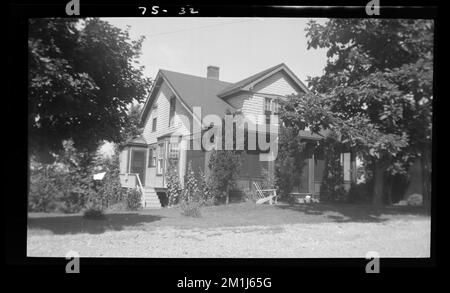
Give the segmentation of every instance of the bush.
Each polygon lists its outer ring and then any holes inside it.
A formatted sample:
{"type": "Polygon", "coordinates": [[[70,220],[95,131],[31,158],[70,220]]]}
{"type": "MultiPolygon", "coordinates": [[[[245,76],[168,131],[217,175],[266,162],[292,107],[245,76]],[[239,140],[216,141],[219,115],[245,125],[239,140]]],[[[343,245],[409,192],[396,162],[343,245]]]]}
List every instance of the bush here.
{"type": "Polygon", "coordinates": [[[211,180],[210,179],[202,170],[199,170],[198,188],[199,190],[202,203],[202,205],[209,206],[214,205],[216,202],[214,195],[214,187],[211,180]]]}
{"type": "Polygon", "coordinates": [[[141,197],[142,195],[140,191],[136,188],[137,189],[132,189],[127,192],[126,198],[127,208],[130,210],[137,210],[141,208],[141,197]]]}
{"type": "Polygon", "coordinates": [[[167,173],[167,195],[168,201],[167,206],[171,206],[175,204],[179,201],[182,190],[178,174],[176,167],[177,165],[175,159],[170,159],[169,161],[169,165],[167,173]]]}
{"type": "Polygon", "coordinates": [[[306,143],[302,141],[295,130],[288,128],[280,129],[278,146],[279,146],[278,156],[275,162],[275,170],[276,178],[274,178],[277,188],[282,196],[287,196],[294,188],[300,184],[300,179],[302,175],[302,171],[305,164],[307,145],[306,143]]]}
{"type": "Polygon", "coordinates": [[[201,201],[202,196],[200,192],[198,181],[192,168],[192,164],[193,163],[189,162],[184,183],[184,185],[181,196],[182,200],[186,202],[197,201],[201,201]]]}
{"type": "Polygon", "coordinates": [[[201,213],[200,209],[201,203],[197,201],[183,201],[181,204],[182,215],[190,217],[197,217],[195,218],[201,217],[201,213]]]}
{"type": "Polygon", "coordinates": [[[58,197],[61,197],[62,194],[56,182],[55,174],[51,168],[41,168],[38,170],[32,171],[30,177],[29,191],[28,204],[28,210],[36,212],[48,212],[54,210],[57,206],[55,202],[58,197]]]}
{"type": "Polygon", "coordinates": [[[210,186],[213,192],[215,199],[218,200],[224,197],[227,205],[229,201],[229,192],[235,188],[240,166],[240,154],[238,151],[224,150],[213,150],[209,159],[208,166],[211,171],[210,178],[210,186]]]}
{"type": "Polygon", "coordinates": [[[104,213],[102,209],[94,208],[88,208],[88,209],[84,211],[83,216],[84,218],[94,220],[101,220],[105,218],[105,217],[104,213]]]}
{"type": "Polygon", "coordinates": [[[326,201],[339,202],[348,201],[348,193],[344,186],[344,180],[343,169],[341,163],[341,154],[345,151],[340,145],[336,144],[334,136],[331,136],[322,141],[323,152],[325,159],[325,164],[322,183],[320,189],[320,198],[326,201]]]}

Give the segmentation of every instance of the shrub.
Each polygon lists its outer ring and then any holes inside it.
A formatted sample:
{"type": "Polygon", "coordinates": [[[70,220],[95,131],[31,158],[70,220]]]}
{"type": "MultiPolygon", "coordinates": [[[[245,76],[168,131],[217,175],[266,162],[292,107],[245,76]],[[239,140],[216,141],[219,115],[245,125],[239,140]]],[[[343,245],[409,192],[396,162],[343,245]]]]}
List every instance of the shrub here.
{"type": "Polygon", "coordinates": [[[197,201],[183,201],[181,204],[182,215],[190,217],[201,217],[201,213],[200,209],[201,203],[197,201]]]}
{"type": "Polygon", "coordinates": [[[211,180],[210,180],[209,176],[200,169],[199,172],[198,186],[202,203],[202,205],[210,206],[215,204],[214,191],[214,187],[211,180]]]}
{"type": "Polygon", "coordinates": [[[225,199],[227,205],[229,201],[229,192],[235,188],[240,166],[240,152],[236,151],[226,150],[213,150],[209,159],[208,166],[211,172],[210,176],[211,184],[212,189],[216,200],[223,198],[225,199]]]}
{"type": "Polygon", "coordinates": [[[192,168],[192,163],[190,162],[189,161],[184,184],[184,187],[181,196],[182,196],[182,200],[186,202],[197,201],[201,201],[201,197],[199,186],[194,172],[192,168]]]}
{"type": "Polygon", "coordinates": [[[169,165],[167,173],[167,193],[168,201],[167,206],[171,206],[177,203],[179,200],[182,190],[181,185],[176,167],[177,165],[175,159],[170,159],[169,161],[169,165]]]}
{"type": "Polygon", "coordinates": [[[325,160],[325,166],[323,174],[323,178],[320,190],[320,195],[321,199],[331,201],[339,201],[337,202],[347,201],[348,197],[348,193],[344,187],[344,182],[343,169],[341,163],[341,154],[344,150],[341,145],[335,143],[335,139],[333,135],[325,139],[322,143],[325,160]]]}
{"type": "Polygon", "coordinates": [[[56,206],[55,201],[62,195],[61,191],[58,187],[55,176],[56,175],[51,167],[43,167],[36,170],[32,171],[30,175],[29,193],[28,202],[28,210],[38,212],[48,212],[54,210],[56,206]]]}
{"type": "Polygon", "coordinates": [[[94,220],[100,220],[106,218],[102,209],[93,208],[89,208],[84,211],[83,216],[84,218],[94,220]]]}
{"type": "Polygon", "coordinates": [[[132,210],[137,210],[141,208],[141,197],[142,195],[140,191],[136,188],[128,191],[126,197],[127,209],[132,210]]]}
{"type": "Polygon", "coordinates": [[[288,128],[280,129],[279,140],[278,144],[279,148],[277,159],[275,162],[275,172],[276,176],[275,181],[277,187],[280,191],[280,195],[287,196],[292,191],[294,187],[299,185],[303,167],[304,167],[307,156],[305,154],[307,144],[300,139],[295,130],[288,128]]]}

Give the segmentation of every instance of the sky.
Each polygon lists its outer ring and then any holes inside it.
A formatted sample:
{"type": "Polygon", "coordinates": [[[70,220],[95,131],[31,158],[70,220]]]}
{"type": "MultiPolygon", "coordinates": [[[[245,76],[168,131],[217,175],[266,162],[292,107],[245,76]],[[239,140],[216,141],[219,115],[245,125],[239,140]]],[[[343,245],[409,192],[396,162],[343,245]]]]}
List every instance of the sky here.
{"type": "MultiPolygon", "coordinates": [[[[159,69],[165,69],[200,76],[206,76],[206,69],[208,65],[220,66],[220,80],[231,82],[236,82],[249,76],[280,63],[285,63],[304,83],[308,76],[314,76],[321,75],[326,62],[326,50],[316,49],[307,50],[307,42],[305,29],[308,18],[217,18],[102,18],[113,25],[123,29],[130,25],[130,38],[136,39],[143,35],[146,39],[143,44],[140,63],[145,66],[145,73],[147,77],[155,78],[159,69]]],[[[323,23],[327,19],[315,19],[323,23]]]]}

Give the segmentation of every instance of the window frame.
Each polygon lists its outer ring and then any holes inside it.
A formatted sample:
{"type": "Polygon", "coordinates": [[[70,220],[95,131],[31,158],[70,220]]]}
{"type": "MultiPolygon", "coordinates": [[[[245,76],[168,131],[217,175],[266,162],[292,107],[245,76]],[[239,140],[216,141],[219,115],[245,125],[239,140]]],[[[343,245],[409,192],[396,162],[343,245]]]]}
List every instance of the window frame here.
{"type": "Polygon", "coordinates": [[[164,172],[164,156],[165,146],[164,142],[157,144],[157,152],[156,171],[156,175],[158,176],[162,176],[164,172]]]}
{"type": "Polygon", "coordinates": [[[153,117],[152,120],[152,132],[156,132],[157,126],[157,117],[153,117]]]}
{"type": "Polygon", "coordinates": [[[147,166],[148,168],[152,168],[156,167],[156,148],[154,146],[150,146],[149,149],[148,162],[147,166]]]}
{"type": "Polygon", "coordinates": [[[173,126],[175,121],[176,104],[176,100],[175,96],[172,96],[169,101],[169,127],[173,126]]]}

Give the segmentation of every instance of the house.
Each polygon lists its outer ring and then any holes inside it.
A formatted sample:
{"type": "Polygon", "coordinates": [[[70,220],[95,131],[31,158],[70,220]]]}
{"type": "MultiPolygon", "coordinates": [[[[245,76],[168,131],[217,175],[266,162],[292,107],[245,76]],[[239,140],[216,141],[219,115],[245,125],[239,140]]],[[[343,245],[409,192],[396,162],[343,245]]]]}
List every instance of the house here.
{"type": "MultiPolygon", "coordinates": [[[[274,124],[270,117],[278,111],[278,100],[292,94],[307,93],[308,89],[288,67],[282,63],[255,74],[238,82],[232,83],[220,80],[219,67],[208,65],[206,77],[201,77],[165,70],[159,70],[141,114],[141,121],[144,128],[142,136],[128,141],[120,156],[121,181],[124,186],[134,186],[140,183],[145,190],[143,200],[143,207],[156,207],[160,206],[157,194],[166,192],[168,159],[175,157],[180,180],[183,183],[188,163],[190,161],[195,171],[200,169],[206,171],[210,152],[204,148],[194,148],[195,138],[202,137],[201,133],[215,125],[212,121],[220,120],[228,113],[239,113],[255,125],[255,133],[274,124]]],[[[274,162],[261,160],[261,152],[253,151],[245,154],[242,159],[242,167],[240,171],[239,188],[253,188],[252,181],[263,181],[266,175],[274,172],[274,162]]],[[[323,160],[313,156],[307,159],[298,192],[319,192],[324,164],[323,160]]],[[[344,177],[349,182],[351,178],[351,166],[349,154],[343,154],[343,164],[345,173],[344,177]]],[[[305,131],[302,135],[305,139],[318,140],[320,136],[305,131]]]]}

